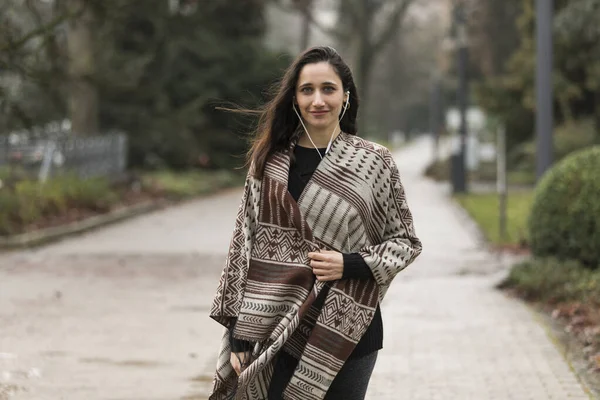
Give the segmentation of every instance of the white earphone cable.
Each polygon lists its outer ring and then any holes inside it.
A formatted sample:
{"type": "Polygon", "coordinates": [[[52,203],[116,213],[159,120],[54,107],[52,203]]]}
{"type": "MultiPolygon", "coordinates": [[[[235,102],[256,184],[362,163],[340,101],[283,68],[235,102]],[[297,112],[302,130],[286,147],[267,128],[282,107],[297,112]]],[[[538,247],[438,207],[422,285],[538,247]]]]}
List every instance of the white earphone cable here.
{"type": "MultiPolygon", "coordinates": [[[[318,148],[313,141],[303,121],[294,104],[293,103],[293,108],[301,123],[310,141],[313,146],[317,151],[321,159],[323,159],[323,157],[319,151],[318,148]]],[[[329,142],[326,148],[325,153],[326,154],[328,153],[332,145],[334,136],[337,128],[336,126],[333,131],[330,138],[329,142]]],[[[349,97],[350,95],[348,90],[347,93],[347,98],[345,106],[339,121],[341,121],[348,107],[349,103],[349,97]]]]}

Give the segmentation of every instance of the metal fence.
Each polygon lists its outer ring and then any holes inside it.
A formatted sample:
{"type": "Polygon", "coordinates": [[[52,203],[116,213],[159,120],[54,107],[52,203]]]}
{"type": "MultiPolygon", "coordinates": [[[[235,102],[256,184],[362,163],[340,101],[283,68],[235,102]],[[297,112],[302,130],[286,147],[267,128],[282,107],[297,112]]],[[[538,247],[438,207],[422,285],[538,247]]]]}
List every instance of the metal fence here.
{"type": "Polygon", "coordinates": [[[41,133],[31,134],[27,132],[13,133],[6,135],[0,135],[0,166],[15,165],[24,169],[29,173],[36,176],[41,180],[64,173],[73,173],[82,178],[97,177],[105,177],[112,180],[119,180],[126,172],[128,143],[126,134],[114,132],[92,137],[74,137],[69,131],[61,130],[48,133],[41,133]]]}

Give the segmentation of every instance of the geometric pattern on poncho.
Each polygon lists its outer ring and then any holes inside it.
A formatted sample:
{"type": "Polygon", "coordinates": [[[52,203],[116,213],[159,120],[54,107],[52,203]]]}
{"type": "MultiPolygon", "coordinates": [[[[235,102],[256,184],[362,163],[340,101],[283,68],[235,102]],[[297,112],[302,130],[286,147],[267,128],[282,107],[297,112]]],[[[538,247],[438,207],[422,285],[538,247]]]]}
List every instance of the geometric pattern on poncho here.
{"type": "Polygon", "coordinates": [[[287,190],[290,156],[294,143],[285,151],[275,153],[267,162],[262,180],[248,176],[226,262],[211,310],[211,317],[230,329],[233,319],[237,319],[233,336],[256,343],[252,356],[253,362],[237,377],[229,362],[230,347],[227,331],[223,336],[211,399],[265,399],[273,370],[273,362],[277,353],[284,350],[298,359],[298,365],[284,393],[286,399],[318,400],[324,397],[332,381],[370,324],[378,303],[382,300],[393,278],[420,254],[422,247],[416,235],[397,167],[389,151],[383,147],[352,135],[341,133],[334,141],[328,154],[318,166],[296,203],[287,190]],[[348,279],[325,283],[316,281],[309,263],[307,252],[328,249],[348,253],[359,252],[372,271],[375,280],[348,279]],[[329,288],[321,308],[314,307],[313,302],[326,284],[329,288]]]}

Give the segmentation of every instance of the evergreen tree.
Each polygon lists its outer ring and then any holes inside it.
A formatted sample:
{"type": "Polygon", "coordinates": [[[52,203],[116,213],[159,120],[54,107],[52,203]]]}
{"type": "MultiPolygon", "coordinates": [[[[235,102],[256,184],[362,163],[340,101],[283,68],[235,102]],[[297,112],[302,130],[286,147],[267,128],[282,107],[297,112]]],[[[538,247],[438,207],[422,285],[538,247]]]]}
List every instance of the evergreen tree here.
{"type": "Polygon", "coordinates": [[[112,0],[103,6],[100,12],[108,23],[104,27],[100,47],[104,56],[98,83],[101,90],[102,122],[103,126],[123,129],[129,133],[132,147],[131,160],[134,165],[166,165],[174,167],[186,167],[196,164],[202,155],[210,157],[210,163],[217,168],[243,164],[231,155],[243,155],[246,148],[245,134],[253,127],[246,121],[240,121],[229,114],[215,110],[215,106],[228,101],[254,106],[263,101],[262,91],[281,71],[288,59],[275,57],[264,48],[262,39],[265,31],[264,6],[260,0],[242,2],[231,0],[192,3],[173,11],[165,0],[150,0],[142,6],[136,1],[112,0]]]}

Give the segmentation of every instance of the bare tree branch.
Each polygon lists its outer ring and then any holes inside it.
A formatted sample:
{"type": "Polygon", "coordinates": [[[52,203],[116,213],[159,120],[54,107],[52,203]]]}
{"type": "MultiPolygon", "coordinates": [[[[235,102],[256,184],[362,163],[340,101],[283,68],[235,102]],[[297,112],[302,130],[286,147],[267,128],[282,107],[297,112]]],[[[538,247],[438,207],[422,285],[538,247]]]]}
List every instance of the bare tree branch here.
{"type": "MultiPolygon", "coordinates": [[[[312,25],[323,33],[324,33],[336,39],[337,40],[344,41],[349,39],[348,35],[341,31],[337,29],[330,27],[324,26],[321,22],[316,19],[312,13],[308,13],[307,17],[312,25]]],[[[291,5],[286,4],[281,1],[275,1],[271,4],[273,4],[279,8],[279,9],[289,13],[296,13],[300,11],[298,8],[291,5]]]]}
{"type": "Polygon", "coordinates": [[[34,3],[33,0],[25,0],[25,4],[26,4],[28,10],[33,17],[35,21],[37,26],[39,27],[44,25],[44,22],[42,17],[40,13],[34,3]]]}
{"type": "Polygon", "coordinates": [[[404,0],[399,4],[398,4],[390,17],[386,26],[378,37],[374,41],[372,53],[376,54],[382,50],[382,49],[391,39],[398,31],[405,16],[410,6],[416,0],[404,0]]]}
{"type": "Polygon", "coordinates": [[[17,40],[13,42],[9,41],[8,45],[0,48],[0,52],[15,51],[22,47],[28,42],[32,39],[39,36],[47,36],[51,32],[58,26],[67,20],[77,16],[81,14],[83,10],[77,10],[77,11],[60,15],[55,17],[48,23],[44,25],[37,27],[26,34],[17,40]]]}

